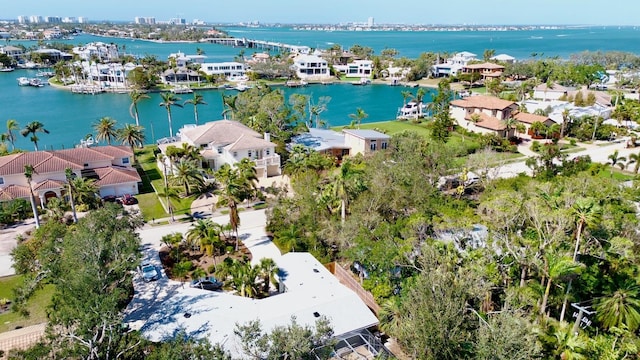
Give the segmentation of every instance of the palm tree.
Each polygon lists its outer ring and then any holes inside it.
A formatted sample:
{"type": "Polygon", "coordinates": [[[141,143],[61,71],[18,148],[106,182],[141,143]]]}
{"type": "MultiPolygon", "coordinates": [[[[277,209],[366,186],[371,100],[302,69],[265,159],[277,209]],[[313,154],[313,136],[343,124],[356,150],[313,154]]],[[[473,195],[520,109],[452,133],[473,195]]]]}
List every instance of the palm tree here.
{"type": "Polygon", "coordinates": [[[9,119],[6,124],[7,130],[7,140],[11,143],[12,147],[12,151],[16,149],[14,144],[16,139],[16,134],[15,136],[14,131],[18,131],[20,129],[19,125],[17,121],[13,119],[9,119]]]}
{"type": "Polygon", "coordinates": [[[138,103],[142,101],[144,99],[149,99],[150,97],[145,93],[139,92],[135,90],[134,90],[130,93],[130,97],[132,102],[130,106],[129,110],[131,117],[135,119],[137,127],[138,125],[139,127],[139,120],[138,103]]]}
{"type": "Polygon", "coordinates": [[[182,159],[175,164],[173,174],[170,179],[170,182],[176,185],[184,186],[186,197],[190,196],[192,186],[201,187],[204,185],[204,181],[199,169],[196,165],[194,161],[182,159]]]}
{"type": "Polygon", "coordinates": [[[388,335],[393,336],[397,331],[400,327],[402,319],[401,316],[400,304],[398,300],[394,298],[391,298],[386,300],[381,306],[378,314],[380,322],[380,329],[388,335]]]}
{"type": "Polygon", "coordinates": [[[539,121],[536,121],[531,124],[530,129],[533,134],[537,136],[543,135],[546,137],[547,130],[547,126],[543,123],[539,121]]]}
{"type": "Polygon", "coordinates": [[[506,130],[507,136],[510,134],[511,130],[515,128],[518,123],[518,122],[514,117],[510,116],[502,120],[502,124],[504,125],[506,130]]]}
{"type": "Polygon", "coordinates": [[[239,246],[238,229],[240,223],[240,219],[238,211],[238,205],[242,200],[242,194],[246,193],[247,182],[242,179],[237,169],[233,169],[227,164],[225,164],[217,171],[215,177],[220,184],[220,186],[215,192],[218,196],[218,200],[216,206],[225,206],[229,208],[229,223],[236,234],[236,241],[235,248],[237,252],[239,246]]]}
{"type": "Polygon", "coordinates": [[[635,165],[633,169],[634,173],[637,174],[640,168],[640,153],[633,153],[629,155],[629,159],[626,165],[626,167],[627,167],[632,164],[636,164],[635,165]]]}
{"type": "Polygon", "coordinates": [[[72,186],[74,190],[72,196],[75,196],[74,201],[79,204],[83,204],[91,208],[97,207],[99,198],[97,196],[99,189],[96,184],[96,180],[94,179],[80,177],[72,178],[72,186]]]}
{"type": "Polygon", "coordinates": [[[176,106],[181,108],[184,106],[178,103],[181,99],[170,92],[161,93],[162,102],[159,105],[167,110],[167,113],[169,125],[170,137],[173,137],[172,122],[171,107],[176,106]]]}
{"type": "Polygon", "coordinates": [[[33,121],[28,124],[20,131],[24,138],[31,134],[30,141],[34,142],[35,151],[38,151],[38,141],[39,139],[36,134],[40,132],[44,133],[49,134],[48,130],[44,128],[44,126],[41,122],[37,121],[33,121]]]}
{"type": "Polygon", "coordinates": [[[264,288],[263,290],[265,294],[269,294],[269,284],[272,283],[275,285],[277,284],[276,275],[278,275],[279,269],[276,263],[273,259],[269,258],[262,258],[258,267],[259,267],[261,273],[263,277],[263,284],[264,288]]]}
{"type": "Polygon", "coordinates": [[[108,145],[111,145],[111,141],[117,138],[116,120],[109,117],[104,117],[99,120],[99,122],[93,125],[93,127],[96,133],[96,139],[99,141],[106,141],[108,145]]]}
{"type": "Polygon", "coordinates": [[[231,120],[234,120],[237,109],[236,105],[237,95],[226,95],[222,94],[223,107],[224,109],[222,113],[224,119],[227,119],[227,114],[231,114],[230,115],[231,120]]]}
{"type": "Polygon", "coordinates": [[[361,122],[368,117],[368,115],[362,108],[358,108],[357,107],[356,112],[357,113],[351,114],[349,116],[352,120],[351,124],[352,126],[355,124],[359,130],[361,122]]]}
{"type": "Polygon", "coordinates": [[[540,309],[540,312],[543,316],[546,312],[546,308],[552,283],[566,277],[579,273],[581,269],[581,265],[577,263],[567,256],[560,256],[550,253],[545,256],[545,266],[543,270],[547,278],[547,282],[540,309]]]}
{"type": "MultiPolygon", "coordinates": [[[[576,222],[576,240],[572,259],[574,262],[578,260],[578,254],[583,232],[587,227],[597,223],[600,221],[602,214],[602,209],[593,198],[578,198],[572,206],[570,210],[576,222]]],[[[570,280],[568,284],[564,299],[560,316],[560,321],[563,321],[568,303],[568,297],[572,284],[572,280],[570,280]]]]}
{"type": "Polygon", "coordinates": [[[33,191],[32,184],[32,178],[35,171],[32,165],[28,164],[24,166],[24,175],[27,181],[28,186],[30,193],[30,200],[35,222],[35,227],[38,228],[40,227],[39,216],[33,191]]]}
{"type": "Polygon", "coordinates": [[[177,190],[173,188],[168,187],[164,187],[163,191],[159,191],[158,194],[159,197],[164,197],[166,202],[167,210],[170,216],[171,222],[175,221],[174,213],[174,209],[173,205],[172,200],[178,200],[181,198],[180,197],[177,190]]]}
{"type": "Polygon", "coordinates": [[[560,138],[563,138],[566,126],[568,123],[570,119],[570,115],[568,109],[565,109],[562,113],[562,121],[560,133],[560,138]]]}
{"type": "Polygon", "coordinates": [[[198,115],[198,111],[197,109],[198,105],[207,105],[207,103],[203,100],[203,96],[195,92],[194,91],[194,95],[193,99],[189,99],[184,102],[184,105],[188,104],[192,104],[194,108],[194,116],[195,124],[198,125],[198,119],[199,121],[198,115]]]}
{"type": "Polygon", "coordinates": [[[73,172],[71,168],[66,168],[65,171],[65,176],[67,181],[69,196],[70,203],[73,215],[74,224],[75,223],[77,223],[78,219],[77,220],[77,215],[75,205],[72,182],[73,179],[75,174],[73,172]]]}
{"type": "Polygon", "coordinates": [[[595,304],[596,314],[596,319],[607,329],[614,327],[623,328],[624,325],[631,332],[635,332],[640,326],[640,287],[633,281],[628,281],[611,295],[597,300],[595,304]]]}
{"type": "Polygon", "coordinates": [[[140,126],[131,124],[125,124],[122,128],[118,130],[117,136],[119,141],[124,145],[129,145],[133,154],[135,160],[135,154],[134,149],[136,146],[140,147],[143,145],[145,138],[144,132],[144,128],[140,126]]]}
{"type": "Polygon", "coordinates": [[[406,91],[401,91],[401,94],[403,98],[403,106],[405,106],[407,102],[407,98],[408,99],[412,97],[412,93],[409,91],[404,90],[406,91]]]}
{"type": "Polygon", "coordinates": [[[624,163],[627,159],[623,156],[619,156],[619,153],[617,149],[616,151],[608,156],[609,161],[607,162],[610,164],[611,168],[610,172],[610,176],[613,177],[613,167],[617,165],[619,166],[622,165],[621,170],[624,170],[624,163]]]}
{"type": "Polygon", "coordinates": [[[344,161],[341,166],[337,175],[334,180],[334,196],[340,200],[341,216],[341,221],[343,225],[346,219],[347,208],[353,185],[352,183],[356,175],[362,171],[355,169],[350,161],[344,161]]]}

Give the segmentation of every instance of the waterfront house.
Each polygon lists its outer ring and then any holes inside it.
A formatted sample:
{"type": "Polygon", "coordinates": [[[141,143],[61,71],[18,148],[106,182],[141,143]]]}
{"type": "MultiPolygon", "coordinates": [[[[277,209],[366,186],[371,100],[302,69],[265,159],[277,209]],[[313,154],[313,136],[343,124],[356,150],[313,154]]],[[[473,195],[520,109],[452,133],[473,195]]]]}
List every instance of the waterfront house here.
{"type": "Polygon", "coordinates": [[[175,69],[171,68],[164,71],[161,76],[161,80],[165,83],[168,84],[183,83],[196,82],[200,81],[201,77],[200,73],[196,71],[185,68],[179,68],[175,69]]]}
{"type": "Polygon", "coordinates": [[[431,71],[433,77],[456,76],[460,70],[461,71],[463,67],[469,64],[469,62],[477,60],[476,57],[478,55],[468,52],[461,52],[456,54],[451,58],[447,59],[444,63],[439,63],[432,66],[431,71]]]}
{"type": "Polygon", "coordinates": [[[73,57],[73,55],[56,49],[43,48],[45,49],[38,49],[31,52],[34,53],[39,54],[41,58],[44,62],[53,63],[66,60],[71,60],[73,57]]]}
{"type": "Polygon", "coordinates": [[[208,56],[202,55],[187,55],[179,51],[178,53],[173,53],[168,56],[168,59],[172,60],[173,59],[176,63],[176,67],[185,67],[189,64],[203,64],[206,60],[208,56]]]}
{"type": "Polygon", "coordinates": [[[0,52],[1,54],[5,54],[10,57],[17,61],[19,59],[24,55],[24,53],[22,49],[18,47],[8,45],[6,46],[0,46],[0,52]]]}
{"type": "Polygon", "coordinates": [[[199,148],[203,158],[202,163],[203,168],[209,168],[215,171],[225,164],[233,165],[246,158],[252,160],[256,165],[257,177],[280,175],[280,156],[275,152],[276,144],[270,141],[270,135],[267,133],[263,135],[236,121],[224,120],[217,120],[198,126],[192,125],[186,126],[180,130],[177,137],[170,142],[161,143],[159,147],[163,154],[166,154],[166,148],[172,145],[179,148],[186,144],[199,148]]]}
{"type": "Polygon", "coordinates": [[[358,78],[369,77],[372,75],[373,67],[373,61],[369,60],[354,60],[354,61],[345,65],[334,65],[334,68],[339,71],[347,77],[354,77],[358,78]]]}
{"type": "Polygon", "coordinates": [[[307,132],[294,136],[291,140],[291,145],[301,145],[311,150],[341,159],[345,156],[354,156],[358,154],[369,154],[376,151],[387,149],[390,142],[390,136],[374,130],[367,130],[345,129],[341,132],[325,129],[312,128],[307,132]]]}
{"type": "Polygon", "coordinates": [[[89,61],[94,61],[96,58],[102,61],[110,61],[115,60],[119,58],[119,54],[118,45],[114,44],[108,44],[101,42],[92,42],[82,46],[74,47],[71,52],[75,54],[82,60],[89,61]]]}
{"type": "Polygon", "coordinates": [[[136,170],[132,167],[133,155],[130,148],[123,146],[102,146],[90,148],[78,148],[62,150],[29,152],[8,155],[0,157],[0,201],[5,201],[17,198],[29,199],[29,189],[27,181],[24,175],[24,165],[33,165],[34,171],[31,186],[37,202],[44,207],[50,198],[66,196],[67,183],[65,173],[66,168],[72,169],[74,176],[94,179],[99,189],[99,196],[121,196],[127,194],[138,195],[138,183],[142,181],[136,170]]]}
{"type": "Polygon", "coordinates": [[[514,133],[514,129],[507,129],[504,120],[515,114],[519,106],[514,102],[489,96],[470,96],[463,99],[455,100],[451,102],[450,111],[451,117],[456,121],[458,125],[470,131],[486,134],[492,133],[502,137],[511,137],[514,133]]]}
{"type": "Polygon", "coordinates": [[[315,55],[299,55],[294,58],[294,68],[299,79],[306,80],[321,80],[330,78],[330,73],[327,61],[320,57],[315,55]]]}
{"type": "Polygon", "coordinates": [[[243,63],[236,62],[222,62],[218,63],[205,63],[201,64],[200,69],[201,71],[210,76],[223,76],[228,79],[232,80],[240,78],[246,78],[246,69],[243,63]]]}
{"type": "Polygon", "coordinates": [[[485,80],[495,78],[499,78],[503,73],[505,67],[494,63],[484,62],[486,63],[471,64],[463,66],[462,71],[464,73],[477,73],[481,75],[481,79],[485,80]]]}

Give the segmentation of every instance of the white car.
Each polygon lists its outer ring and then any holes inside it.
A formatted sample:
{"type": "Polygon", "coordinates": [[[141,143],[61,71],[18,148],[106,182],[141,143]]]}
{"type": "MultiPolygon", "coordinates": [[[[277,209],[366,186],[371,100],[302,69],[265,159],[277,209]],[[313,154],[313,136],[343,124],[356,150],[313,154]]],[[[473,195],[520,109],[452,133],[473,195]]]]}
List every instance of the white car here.
{"type": "Polygon", "coordinates": [[[153,264],[146,262],[141,264],[141,270],[142,276],[145,282],[149,282],[151,281],[158,280],[159,276],[158,272],[153,264]]]}

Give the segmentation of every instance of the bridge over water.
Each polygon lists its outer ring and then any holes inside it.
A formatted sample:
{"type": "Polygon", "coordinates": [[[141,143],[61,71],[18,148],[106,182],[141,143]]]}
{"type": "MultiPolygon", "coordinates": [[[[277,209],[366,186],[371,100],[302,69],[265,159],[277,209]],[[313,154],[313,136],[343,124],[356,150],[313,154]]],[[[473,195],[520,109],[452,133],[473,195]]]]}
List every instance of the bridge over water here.
{"type": "Polygon", "coordinates": [[[310,54],[312,49],[307,46],[292,45],[283,43],[241,38],[205,38],[200,40],[202,42],[214,43],[228,46],[248,48],[282,52],[306,54],[310,54]]]}

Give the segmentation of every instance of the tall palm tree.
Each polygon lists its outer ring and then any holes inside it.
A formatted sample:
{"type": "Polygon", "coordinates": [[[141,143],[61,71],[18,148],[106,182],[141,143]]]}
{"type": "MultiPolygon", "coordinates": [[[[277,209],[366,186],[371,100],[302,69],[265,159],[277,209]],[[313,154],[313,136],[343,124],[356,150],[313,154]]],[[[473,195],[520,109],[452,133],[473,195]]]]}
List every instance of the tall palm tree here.
{"type": "MultiPolygon", "coordinates": [[[[583,232],[588,227],[598,223],[602,216],[602,209],[596,201],[592,198],[578,198],[572,206],[570,210],[576,222],[576,240],[572,259],[574,262],[578,260],[578,256],[583,232]]],[[[571,290],[572,282],[570,278],[566,291],[560,316],[560,321],[563,321],[565,316],[568,303],[568,296],[571,290]]]]}
{"type": "Polygon", "coordinates": [[[71,168],[66,168],[65,171],[65,176],[67,181],[69,196],[71,208],[72,210],[74,223],[77,223],[78,219],[77,218],[76,208],[75,205],[73,188],[72,183],[75,174],[73,172],[71,168]]]}
{"type": "Polygon", "coordinates": [[[361,171],[355,168],[350,161],[344,161],[341,165],[338,173],[334,179],[334,196],[340,200],[341,218],[342,225],[345,223],[347,209],[353,186],[353,183],[357,174],[361,173],[361,171]]]}
{"type": "Polygon", "coordinates": [[[368,115],[362,108],[358,108],[357,107],[356,112],[357,113],[351,114],[349,116],[352,120],[351,125],[353,126],[354,125],[359,129],[361,122],[368,117],[368,115]]]}
{"type": "Polygon", "coordinates": [[[168,213],[172,222],[175,221],[174,211],[174,207],[172,201],[173,200],[180,201],[180,195],[175,188],[168,187],[164,187],[164,189],[158,192],[158,197],[164,197],[165,199],[168,213]]]}
{"type": "Polygon", "coordinates": [[[106,141],[108,145],[111,145],[111,141],[117,139],[118,134],[116,127],[116,120],[109,117],[103,117],[98,122],[93,125],[93,127],[96,133],[96,139],[99,141],[106,141]]]}
{"type": "Polygon", "coordinates": [[[185,190],[185,195],[188,196],[191,194],[191,190],[193,186],[198,187],[202,187],[204,184],[204,180],[201,173],[199,168],[196,165],[194,161],[182,159],[174,165],[174,170],[173,175],[170,179],[170,183],[177,185],[183,186],[185,190]]]}
{"type": "Polygon", "coordinates": [[[547,282],[540,309],[540,312],[543,316],[546,312],[546,308],[551,288],[554,281],[558,281],[571,275],[579,273],[581,269],[580,265],[567,256],[562,256],[550,253],[545,256],[545,265],[543,271],[547,278],[547,282]]]}
{"type": "Polygon", "coordinates": [[[8,119],[6,124],[7,130],[7,140],[11,143],[12,149],[12,151],[16,149],[14,144],[16,139],[16,134],[15,136],[14,131],[18,131],[20,128],[19,124],[16,120],[12,119],[8,119]]]}
{"type": "Polygon", "coordinates": [[[135,119],[137,127],[138,125],[139,127],[139,120],[138,103],[145,99],[149,99],[150,97],[145,93],[139,92],[136,90],[134,90],[130,93],[131,103],[129,110],[131,117],[135,119]]]}
{"type": "Polygon", "coordinates": [[[144,128],[140,126],[131,124],[125,124],[122,128],[118,130],[118,140],[124,145],[129,145],[134,156],[135,161],[135,153],[134,148],[137,146],[141,147],[143,145],[145,138],[144,132],[144,128]]]}
{"type": "Polygon", "coordinates": [[[624,325],[631,332],[635,332],[640,326],[640,287],[633,281],[629,281],[624,284],[611,295],[598,299],[595,304],[596,314],[596,319],[607,329],[614,327],[622,328],[624,325]]]}
{"type": "Polygon", "coordinates": [[[626,167],[630,166],[631,164],[635,164],[633,170],[636,175],[640,169],[640,153],[633,153],[629,155],[629,159],[627,163],[626,162],[626,167]]]}
{"type": "Polygon", "coordinates": [[[192,94],[194,95],[193,99],[189,99],[184,102],[184,105],[189,104],[193,105],[194,109],[194,116],[195,124],[198,125],[199,118],[198,115],[198,108],[197,110],[198,105],[207,105],[207,103],[203,100],[203,96],[195,92],[192,94]]]}
{"type": "Polygon", "coordinates": [[[226,95],[222,94],[222,98],[223,106],[224,109],[222,113],[224,119],[227,119],[227,114],[230,114],[230,120],[234,120],[237,109],[236,105],[237,95],[226,95]]]}
{"type": "Polygon", "coordinates": [[[162,101],[159,105],[167,110],[167,113],[169,125],[170,137],[173,137],[172,122],[172,118],[171,107],[176,106],[181,108],[184,106],[177,102],[182,100],[170,92],[166,92],[161,94],[162,101]]]}
{"type": "Polygon", "coordinates": [[[39,138],[37,137],[37,133],[44,133],[49,134],[48,130],[44,128],[44,126],[41,122],[37,121],[33,121],[29,123],[21,130],[21,134],[25,137],[31,135],[30,139],[34,144],[35,150],[38,151],[38,142],[39,138]]]}
{"type": "Polygon", "coordinates": [[[508,136],[512,129],[516,129],[515,128],[518,123],[516,119],[514,117],[510,116],[502,120],[502,124],[504,125],[508,136]]]}
{"type": "Polygon", "coordinates": [[[220,184],[219,188],[215,190],[216,195],[218,195],[218,200],[216,206],[225,206],[229,208],[229,223],[236,234],[236,240],[235,249],[238,250],[239,245],[238,232],[238,228],[240,224],[240,219],[238,211],[238,204],[242,202],[242,194],[246,193],[247,182],[242,179],[237,169],[233,169],[227,164],[225,164],[216,172],[215,177],[220,184]]]}
{"type": "Polygon", "coordinates": [[[39,216],[33,191],[32,184],[32,178],[35,171],[32,165],[28,164],[24,166],[24,175],[27,181],[28,186],[30,194],[30,200],[35,222],[35,227],[38,228],[40,227],[39,216]]]}

